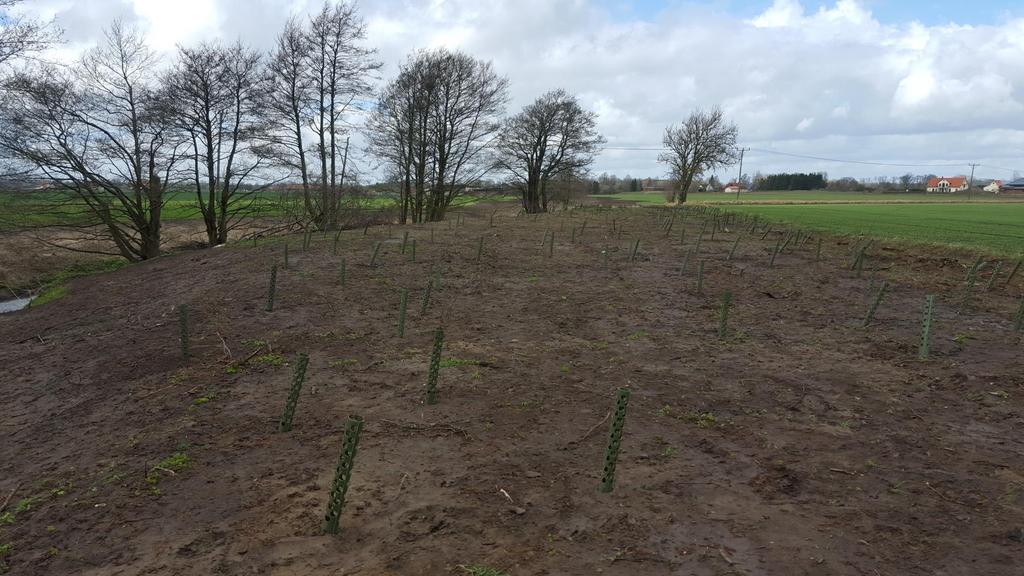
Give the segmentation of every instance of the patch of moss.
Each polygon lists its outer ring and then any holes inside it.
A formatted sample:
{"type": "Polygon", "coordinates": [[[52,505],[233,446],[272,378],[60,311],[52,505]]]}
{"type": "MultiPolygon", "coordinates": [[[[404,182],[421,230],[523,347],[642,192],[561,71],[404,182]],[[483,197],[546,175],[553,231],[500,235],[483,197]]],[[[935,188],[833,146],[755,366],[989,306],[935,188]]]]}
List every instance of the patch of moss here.
{"type": "Polygon", "coordinates": [[[57,300],[62,298],[68,294],[68,290],[65,285],[59,284],[50,287],[46,289],[30,303],[30,307],[37,307],[57,300]]]}

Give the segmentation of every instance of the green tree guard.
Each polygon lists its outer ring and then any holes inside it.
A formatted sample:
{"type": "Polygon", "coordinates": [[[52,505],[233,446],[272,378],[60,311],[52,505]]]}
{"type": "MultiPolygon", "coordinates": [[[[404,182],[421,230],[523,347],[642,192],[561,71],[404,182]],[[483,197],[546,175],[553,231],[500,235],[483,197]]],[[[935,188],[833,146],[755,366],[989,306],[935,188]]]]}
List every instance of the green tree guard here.
{"type": "Polygon", "coordinates": [[[681,276],[686,274],[691,256],[693,250],[691,249],[685,252],[683,261],[680,273],[681,276]]]}
{"type": "Polygon", "coordinates": [[[817,240],[817,244],[815,262],[820,261],[821,257],[822,240],[823,239],[819,238],[817,240]]]}
{"type": "Polygon", "coordinates": [[[426,313],[430,302],[431,293],[433,285],[433,278],[428,277],[428,282],[423,294],[420,309],[420,314],[422,315],[426,313]]]}
{"type": "Polygon", "coordinates": [[[575,224],[572,228],[571,239],[571,243],[574,244],[576,243],[576,230],[575,224]]]}
{"type": "Polygon", "coordinates": [[[882,281],[882,282],[876,295],[871,304],[863,322],[863,327],[868,327],[871,323],[880,304],[889,286],[887,281],[882,281]]]}
{"type": "Polygon", "coordinates": [[[640,243],[640,239],[638,237],[635,241],[631,252],[630,261],[635,261],[637,257],[640,243]]]}
{"type": "Polygon", "coordinates": [[[685,230],[686,232],[685,226],[681,225],[680,229],[680,233],[679,242],[681,246],[684,245],[685,241],[685,230]]]}
{"type": "Polygon", "coordinates": [[[553,252],[555,240],[555,235],[553,231],[552,231],[550,235],[549,244],[549,250],[548,254],[549,258],[553,256],[553,252]]]}
{"type": "Polygon", "coordinates": [[[704,223],[699,234],[695,244],[694,251],[695,254],[699,254],[700,247],[705,231],[707,227],[707,221],[704,221],[704,223]]]}
{"type": "Polygon", "coordinates": [[[930,347],[930,336],[934,312],[934,307],[935,295],[927,295],[925,301],[923,313],[921,339],[920,341],[918,359],[925,360],[929,357],[930,347]]]}
{"type": "Polygon", "coordinates": [[[1015,265],[1011,272],[1008,276],[1006,281],[1004,285],[1008,286],[1017,274],[1021,268],[1024,260],[1018,260],[1015,265]]]}
{"type": "Polygon", "coordinates": [[[484,237],[483,235],[479,238],[477,254],[476,255],[476,261],[479,263],[482,259],[483,248],[484,242],[484,237]]]}
{"type": "Polygon", "coordinates": [[[429,405],[437,404],[437,396],[436,389],[440,365],[444,334],[442,326],[435,329],[428,375],[428,379],[426,391],[426,403],[429,405]]]}
{"type": "Polygon", "coordinates": [[[276,287],[277,271],[277,265],[273,264],[271,268],[270,279],[267,296],[266,311],[269,312],[273,311],[276,287]]]}
{"type": "Polygon", "coordinates": [[[340,238],[342,230],[336,232],[333,240],[332,255],[337,255],[340,238]]]}
{"type": "Polygon", "coordinates": [[[417,242],[415,238],[413,238],[411,242],[411,261],[415,263],[416,261],[416,246],[417,242]]]}
{"type": "Polygon", "coordinates": [[[697,286],[696,290],[698,294],[702,293],[704,274],[705,260],[700,260],[698,264],[697,286]]]}
{"type": "Polygon", "coordinates": [[[1015,331],[1020,332],[1024,332],[1024,297],[1023,295],[1020,304],[1014,320],[1014,327],[1015,331]]]}
{"type": "Polygon", "coordinates": [[[339,276],[340,284],[343,288],[345,286],[347,277],[347,260],[343,258],[340,263],[339,276]]]}
{"type": "Polygon", "coordinates": [[[189,307],[185,304],[178,305],[179,318],[180,340],[181,351],[182,359],[187,362],[190,357],[190,345],[189,322],[189,307]]]}
{"type": "Polygon", "coordinates": [[[614,410],[614,414],[610,426],[600,488],[601,492],[609,492],[613,490],[618,457],[621,445],[624,422],[630,395],[629,389],[620,388],[617,393],[614,410]]]}
{"type": "Polygon", "coordinates": [[[775,249],[772,252],[769,266],[773,268],[776,258],[781,251],[782,245],[782,239],[781,236],[777,242],[775,249]]]}
{"type": "Polygon", "coordinates": [[[408,231],[404,231],[401,246],[401,254],[405,255],[409,237],[409,233],[408,231]]]}
{"type": "Polygon", "coordinates": [[[780,253],[784,252],[786,248],[790,245],[795,235],[792,231],[786,234],[785,239],[780,249],[780,253]]]}
{"type": "Polygon", "coordinates": [[[284,259],[283,257],[284,269],[288,270],[289,266],[289,247],[288,243],[285,243],[284,248],[284,259]]]}
{"type": "Polygon", "coordinates": [[[397,327],[397,337],[404,337],[405,329],[405,324],[408,300],[408,291],[406,288],[402,288],[400,294],[400,298],[399,315],[397,327]]]}
{"type": "Polygon", "coordinates": [[[969,270],[965,280],[965,289],[957,313],[959,315],[966,309],[969,307],[970,301],[977,278],[977,274],[983,263],[982,259],[979,257],[974,264],[969,270]]]}
{"type": "Polygon", "coordinates": [[[729,252],[727,257],[727,261],[731,261],[733,258],[736,250],[740,242],[741,238],[738,234],[729,252]]]}
{"type": "Polygon", "coordinates": [[[1004,264],[1003,261],[998,261],[995,266],[991,275],[986,285],[986,291],[990,291],[992,290],[1004,264]]]}
{"type": "Polygon", "coordinates": [[[342,443],[342,447],[336,467],[334,479],[329,494],[324,524],[324,532],[330,534],[337,534],[339,530],[340,517],[344,507],[346,494],[349,487],[354,461],[363,424],[363,419],[357,415],[353,415],[348,418],[342,443]]]}
{"type": "Polygon", "coordinates": [[[732,295],[731,291],[727,289],[722,297],[722,305],[721,303],[719,322],[718,335],[720,339],[724,339],[727,335],[727,327],[729,311],[732,301],[732,295]]]}
{"type": "Polygon", "coordinates": [[[293,380],[279,426],[280,432],[288,432],[292,430],[292,424],[295,411],[302,387],[304,383],[309,358],[307,353],[300,353],[297,361],[293,380]]]}
{"type": "Polygon", "coordinates": [[[373,252],[371,257],[370,264],[369,264],[371,268],[375,266],[380,250],[381,246],[381,242],[377,240],[374,244],[373,252]]]}

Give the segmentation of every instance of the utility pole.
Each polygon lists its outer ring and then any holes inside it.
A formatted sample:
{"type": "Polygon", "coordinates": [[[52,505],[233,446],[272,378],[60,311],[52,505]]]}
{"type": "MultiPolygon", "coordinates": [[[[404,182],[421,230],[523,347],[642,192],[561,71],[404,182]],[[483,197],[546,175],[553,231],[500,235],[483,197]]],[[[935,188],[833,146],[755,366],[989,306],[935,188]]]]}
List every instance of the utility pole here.
{"type": "Polygon", "coordinates": [[[980,164],[972,163],[968,165],[971,167],[971,174],[969,182],[968,191],[968,200],[971,200],[973,187],[975,169],[980,164]]]}
{"type": "Polygon", "coordinates": [[[742,179],[743,171],[742,173],[743,161],[745,152],[751,150],[748,148],[739,148],[740,155],[739,166],[739,174],[737,179],[737,183],[736,200],[738,203],[740,192],[741,187],[742,189],[742,179]]]}

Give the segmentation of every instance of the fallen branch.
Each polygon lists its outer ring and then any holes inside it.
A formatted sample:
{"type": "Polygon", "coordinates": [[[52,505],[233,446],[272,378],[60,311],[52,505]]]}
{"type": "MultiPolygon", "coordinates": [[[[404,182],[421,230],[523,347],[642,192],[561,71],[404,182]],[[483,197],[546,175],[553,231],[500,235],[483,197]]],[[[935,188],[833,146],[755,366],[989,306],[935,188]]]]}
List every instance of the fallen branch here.
{"type": "Polygon", "coordinates": [[[603,424],[607,421],[611,414],[610,410],[602,419],[585,433],[582,437],[577,440],[573,440],[569,442],[570,445],[575,444],[581,443],[590,437],[593,433],[596,430],[603,424]]]}
{"type": "Polygon", "coordinates": [[[2,513],[5,509],[9,503],[11,499],[17,490],[20,486],[21,483],[20,480],[10,492],[6,498],[0,506],[0,513],[2,513]]]}
{"type": "Polygon", "coordinates": [[[426,432],[442,430],[453,434],[457,434],[468,437],[469,435],[466,430],[447,423],[430,423],[423,425],[399,422],[384,419],[380,419],[381,423],[394,427],[417,432],[426,432]]]}

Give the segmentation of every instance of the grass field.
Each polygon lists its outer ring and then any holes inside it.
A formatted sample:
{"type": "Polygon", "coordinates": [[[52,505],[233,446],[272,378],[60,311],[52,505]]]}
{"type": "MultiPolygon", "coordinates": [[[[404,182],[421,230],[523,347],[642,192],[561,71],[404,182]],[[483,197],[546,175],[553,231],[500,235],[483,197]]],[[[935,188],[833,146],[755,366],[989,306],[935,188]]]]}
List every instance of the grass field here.
{"type": "MultiPolygon", "coordinates": [[[[966,195],[872,194],[814,191],[810,192],[771,192],[743,194],[737,203],[735,197],[712,193],[690,194],[689,202],[720,205],[729,210],[759,215],[763,218],[796,226],[841,235],[861,234],[912,243],[958,247],[1012,256],[1024,254],[1024,198],[1001,198],[990,195],[976,195],[968,202],[966,195]]],[[[665,204],[662,193],[628,193],[602,196],[609,199],[630,200],[647,205],[665,204]]]]}
{"type": "Polygon", "coordinates": [[[877,204],[845,205],[816,204],[794,205],[758,205],[736,206],[729,209],[805,228],[840,234],[861,234],[916,243],[942,245],[984,250],[1007,255],[1019,255],[1024,253],[1024,203],[985,204],[911,204],[881,205],[877,204]]]}
{"type": "MultiPolygon", "coordinates": [[[[74,220],[82,214],[84,206],[76,203],[59,204],[62,197],[50,192],[0,192],[0,230],[11,230],[26,227],[51,225],[74,220]]],[[[178,221],[201,220],[201,213],[193,192],[173,192],[166,196],[161,216],[165,222],[178,221]]],[[[239,201],[239,207],[252,200],[252,216],[265,217],[278,217],[287,214],[289,202],[295,202],[294,198],[287,200],[279,193],[274,191],[264,191],[253,194],[251,198],[239,201]]],[[[375,196],[343,199],[346,207],[357,207],[361,209],[386,209],[397,205],[397,198],[390,196],[375,196]]],[[[516,200],[516,196],[481,197],[475,196],[462,196],[455,199],[451,208],[460,208],[485,200],[516,200]]]]}

